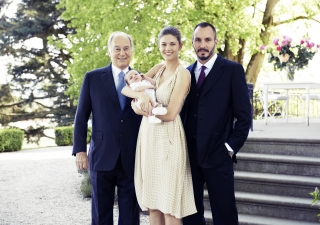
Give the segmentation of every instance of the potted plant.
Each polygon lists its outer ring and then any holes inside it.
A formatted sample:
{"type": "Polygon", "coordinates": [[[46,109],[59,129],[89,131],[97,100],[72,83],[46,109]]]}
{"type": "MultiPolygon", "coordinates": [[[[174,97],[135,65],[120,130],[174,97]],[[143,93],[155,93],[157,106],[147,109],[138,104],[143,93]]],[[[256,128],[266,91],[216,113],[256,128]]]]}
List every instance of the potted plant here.
{"type": "Polygon", "coordinates": [[[269,54],[268,58],[268,62],[274,64],[274,70],[280,70],[285,69],[287,72],[287,79],[293,81],[294,79],[294,75],[296,70],[302,69],[308,66],[309,60],[313,60],[313,57],[320,47],[320,44],[317,45],[308,38],[301,39],[299,44],[293,44],[291,38],[287,36],[283,36],[282,41],[278,38],[273,38],[273,47],[270,47],[262,45],[260,48],[260,50],[269,54]]]}

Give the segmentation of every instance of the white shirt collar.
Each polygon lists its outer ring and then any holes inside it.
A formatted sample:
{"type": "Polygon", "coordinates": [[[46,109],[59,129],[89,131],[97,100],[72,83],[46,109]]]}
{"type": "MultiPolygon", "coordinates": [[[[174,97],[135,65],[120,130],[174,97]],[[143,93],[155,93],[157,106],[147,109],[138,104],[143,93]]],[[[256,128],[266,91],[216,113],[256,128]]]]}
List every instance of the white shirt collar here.
{"type": "Polygon", "coordinates": [[[205,64],[201,64],[198,60],[197,63],[197,65],[195,69],[195,72],[199,72],[199,74],[201,70],[201,66],[204,65],[206,68],[205,72],[207,76],[208,72],[206,71],[210,71],[212,68],[217,58],[217,54],[215,53],[213,57],[207,62],[205,64]]]}
{"type": "Polygon", "coordinates": [[[120,69],[112,64],[111,63],[112,68],[112,72],[114,77],[118,77],[118,75],[122,70],[125,74],[129,69],[129,67],[128,67],[123,70],[120,69]]]}
{"type": "Polygon", "coordinates": [[[111,63],[112,71],[112,72],[114,80],[114,81],[117,88],[118,80],[118,74],[122,71],[126,74],[129,69],[129,67],[128,67],[123,70],[122,70],[118,68],[112,64],[111,63]]]}

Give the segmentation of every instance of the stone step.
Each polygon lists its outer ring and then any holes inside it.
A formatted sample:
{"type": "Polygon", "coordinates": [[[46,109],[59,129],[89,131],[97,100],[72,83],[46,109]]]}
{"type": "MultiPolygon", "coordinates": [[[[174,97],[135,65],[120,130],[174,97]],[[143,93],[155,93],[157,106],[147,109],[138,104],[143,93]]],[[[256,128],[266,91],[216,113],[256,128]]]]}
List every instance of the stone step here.
{"type": "MultiPolygon", "coordinates": [[[[269,217],[258,216],[245,214],[239,214],[238,217],[239,221],[239,225],[319,225],[319,223],[315,222],[309,222],[292,220],[288,220],[279,218],[269,217]]],[[[205,210],[204,215],[205,213],[206,223],[208,225],[213,225],[212,220],[212,215],[210,210],[205,210]]]]}
{"type": "Polygon", "coordinates": [[[314,191],[315,187],[320,187],[320,179],[317,177],[300,176],[265,173],[261,173],[241,171],[235,171],[235,190],[239,192],[255,193],[285,196],[310,198],[311,196],[309,193],[314,191]]]}
{"type": "MultiPolygon", "coordinates": [[[[319,214],[319,206],[311,206],[312,197],[308,198],[286,197],[275,195],[255,194],[251,193],[239,192],[235,193],[238,212],[240,214],[244,214],[285,219],[302,221],[315,222],[320,221],[316,214],[319,214]]],[[[206,210],[210,210],[210,205],[208,197],[208,193],[205,189],[204,196],[204,206],[206,210]]]]}
{"type": "MultiPolygon", "coordinates": [[[[301,156],[312,157],[316,157],[320,158],[320,140],[311,140],[281,139],[258,138],[248,138],[244,145],[239,152],[256,153],[268,154],[289,155],[301,156]]],[[[320,131],[319,134],[320,137],[320,131]]]]}
{"type": "Polygon", "coordinates": [[[320,219],[316,216],[319,212],[319,207],[311,206],[312,198],[282,197],[284,196],[270,195],[256,194],[240,192],[236,192],[237,209],[239,214],[247,214],[261,216],[273,217],[294,220],[313,222],[318,222],[320,219]]]}
{"type": "Polygon", "coordinates": [[[253,153],[239,152],[237,155],[238,163],[234,165],[235,170],[240,171],[245,171],[266,173],[294,175],[316,177],[320,177],[320,158],[307,157],[299,156],[279,155],[263,154],[253,153]]]}

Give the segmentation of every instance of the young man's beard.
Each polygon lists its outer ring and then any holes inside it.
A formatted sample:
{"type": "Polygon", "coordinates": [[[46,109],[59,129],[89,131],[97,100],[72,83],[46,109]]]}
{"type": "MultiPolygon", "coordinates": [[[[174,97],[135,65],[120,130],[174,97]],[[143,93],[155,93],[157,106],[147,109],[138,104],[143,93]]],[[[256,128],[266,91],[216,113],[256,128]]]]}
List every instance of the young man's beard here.
{"type": "MultiPolygon", "coordinates": [[[[202,56],[198,54],[197,55],[198,58],[203,61],[208,60],[214,53],[215,47],[213,47],[211,51],[205,50],[210,53],[207,55],[209,56],[202,56]]],[[[199,48],[198,52],[200,50],[199,48]]]]}

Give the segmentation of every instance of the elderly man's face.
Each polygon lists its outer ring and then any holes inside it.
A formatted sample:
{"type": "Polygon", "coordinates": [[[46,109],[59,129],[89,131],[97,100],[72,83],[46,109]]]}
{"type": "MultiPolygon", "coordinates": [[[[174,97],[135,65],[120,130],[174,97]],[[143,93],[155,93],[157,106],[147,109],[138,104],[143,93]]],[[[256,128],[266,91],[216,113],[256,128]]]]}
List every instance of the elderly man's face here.
{"type": "Polygon", "coordinates": [[[130,44],[130,41],[128,37],[122,36],[119,35],[114,37],[111,44],[111,49],[109,50],[109,54],[113,65],[122,70],[128,67],[129,66],[132,54],[132,48],[130,44]]]}

